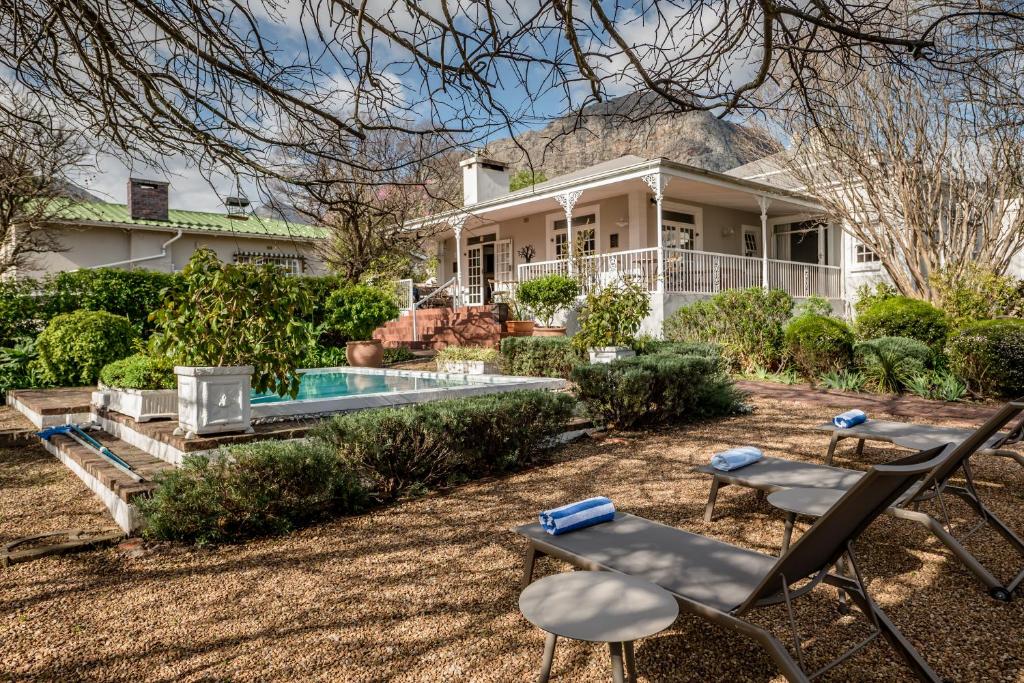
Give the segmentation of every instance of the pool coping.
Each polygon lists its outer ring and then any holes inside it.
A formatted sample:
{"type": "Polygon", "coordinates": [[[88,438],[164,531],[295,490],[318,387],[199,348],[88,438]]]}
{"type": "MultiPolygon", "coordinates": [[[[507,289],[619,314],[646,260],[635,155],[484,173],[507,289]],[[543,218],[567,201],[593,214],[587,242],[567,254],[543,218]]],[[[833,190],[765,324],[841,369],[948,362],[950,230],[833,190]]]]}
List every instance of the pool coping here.
{"type": "Polygon", "coordinates": [[[277,420],[319,416],[369,408],[394,407],[450,398],[499,393],[527,389],[543,389],[554,390],[566,388],[568,382],[559,378],[545,378],[502,375],[483,375],[383,368],[359,368],[342,366],[338,367],[299,370],[304,374],[325,374],[341,372],[347,374],[378,375],[471,382],[466,385],[392,392],[382,392],[296,401],[289,400],[251,404],[252,422],[256,424],[277,420]]]}

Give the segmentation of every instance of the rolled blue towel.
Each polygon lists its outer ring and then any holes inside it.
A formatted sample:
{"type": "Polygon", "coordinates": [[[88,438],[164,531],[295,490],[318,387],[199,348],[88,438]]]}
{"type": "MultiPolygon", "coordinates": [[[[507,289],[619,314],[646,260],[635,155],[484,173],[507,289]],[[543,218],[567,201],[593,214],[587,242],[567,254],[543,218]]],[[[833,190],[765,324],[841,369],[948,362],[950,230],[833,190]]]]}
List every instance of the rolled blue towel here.
{"type": "Polygon", "coordinates": [[[866,422],[868,416],[861,410],[857,409],[853,409],[836,416],[833,419],[833,424],[837,427],[844,429],[866,422]]]}
{"type": "Polygon", "coordinates": [[[712,467],[721,471],[730,471],[738,469],[754,463],[760,460],[764,457],[763,453],[760,449],[751,446],[735,447],[728,450],[714,455],[711,460],[712,467]]]}
{"type": "Polygon", "coordinates": [[[553,509],[540,512],[539,519],[541,525],[548,534],[556,535],[584,528],[613,520],[615,513],[615,508],[611,500],[605,497],[593,497],[588,499],[569,504],[553,509]]]}

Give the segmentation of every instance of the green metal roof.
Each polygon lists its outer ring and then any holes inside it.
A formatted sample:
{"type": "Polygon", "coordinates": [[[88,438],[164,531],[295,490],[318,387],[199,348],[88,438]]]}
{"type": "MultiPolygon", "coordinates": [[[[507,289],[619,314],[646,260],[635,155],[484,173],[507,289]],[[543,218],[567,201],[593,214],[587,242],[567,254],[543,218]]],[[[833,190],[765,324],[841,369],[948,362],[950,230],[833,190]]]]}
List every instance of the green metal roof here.
{"type": "Polygon", "coordinates": [[[315,226],[260,217],[249,213],[245,219],[227,217],[227,214],[173,209],[168,210],[168,220],[133,219],[128,210],[127,205],[102,202],[74,202],[62,209],[55,219],[64,222],[88,222],[122,224],[126,226],[149,227],[200,232],[232,233],[246,235],[291,237],[300,238],[320,238],[325,236],[326,230],[315,226]]]}

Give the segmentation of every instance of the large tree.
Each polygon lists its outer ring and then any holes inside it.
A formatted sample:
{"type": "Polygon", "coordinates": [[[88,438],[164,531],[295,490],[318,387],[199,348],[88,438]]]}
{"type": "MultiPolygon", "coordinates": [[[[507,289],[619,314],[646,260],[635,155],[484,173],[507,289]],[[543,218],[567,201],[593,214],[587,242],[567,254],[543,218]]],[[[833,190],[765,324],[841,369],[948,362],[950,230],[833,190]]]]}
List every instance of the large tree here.
{"type": "Polygon", "coordinates": [[[815,107],[793,106],[785,120],[794,142],[790,150],[776,157],[809,194],[814,194],[857,240],[876,254],[901,293],[929,300],[936,297],[931,283],[938,270],[953,278],[963,269],[980,266],[997,273],[1005,272],[1013,255],[1024,249],[1024,121],[1007,102],[1017,96],[1001,84],[987,84],[983,93],[970,81],[948,75],[925,84],[894,72],[878,71],[859,74],[850,84],[819,97],[815,107]]]}
{"type": "Polygon", "coordinates": [[[86,157],[86,149],[79,133],[47,117],[43,108],[20,98],[5,103],[6,107],[0,107],[0,198],[0,277],[20,269],[32,268],[40,255],[63,250],[63,246],[49,224],[69,203],[68,193],[73,190],[68,176],[82,167],[86,157]]]}
{"type": "Polygon", "coordinates": [[[652,92],[660,106],[615,113],[626,118],[697,109],[722,112],[759,104],[782,66],[796,74],[790,85],[811,95],[824,85],[817,62],[825,58],[841,79],[867,68],[890,65],[914,74],[921,66],[959,73],[980,73],[990,58],[1020,49],[1024,0],[945,0],[941,3],[882,0],[825,3],[796,0],[603,0],[518,2],[514,0],[364,1],[335,0],[0,0],[0,66],[13,83],[49,100],[51,110],[77,123],[124,154],[155,161],[167,154],[185,154],[202,167],[316,183],[322,179],[292,178],[276,160],[298,154],[320,156],[329,172],[344,164],[357,173],[391,172],[394,166],[369,167],[351,152],[378,130],[460,135],[460,145],[476,146],[498,132],[516,132],[542,118],[582,110],[583,105],[632,92],[652,92]]]}

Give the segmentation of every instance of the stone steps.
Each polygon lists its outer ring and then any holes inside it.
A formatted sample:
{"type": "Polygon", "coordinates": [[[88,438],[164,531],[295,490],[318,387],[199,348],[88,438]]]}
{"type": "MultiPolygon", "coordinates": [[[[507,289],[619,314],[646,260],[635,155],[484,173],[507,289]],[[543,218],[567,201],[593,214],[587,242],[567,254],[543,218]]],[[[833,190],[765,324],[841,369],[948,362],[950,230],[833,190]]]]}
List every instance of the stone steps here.
{"type": "Polygon", "coordinates": [[[413,331],[411,314],[405,314],[397,320],[391,321],[374,332],[374,338],[380,340],[385,347],[393,348],[403,346],[415,349],[442,349],[448,346],[479,346],[496,348],[503,337],[508,336],[504,320],[506,314],[504,306],[477,306],[457,309],[443,308],[418,310],[416,320],[416,336],[413,331]]]}

